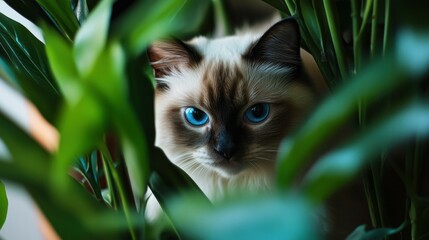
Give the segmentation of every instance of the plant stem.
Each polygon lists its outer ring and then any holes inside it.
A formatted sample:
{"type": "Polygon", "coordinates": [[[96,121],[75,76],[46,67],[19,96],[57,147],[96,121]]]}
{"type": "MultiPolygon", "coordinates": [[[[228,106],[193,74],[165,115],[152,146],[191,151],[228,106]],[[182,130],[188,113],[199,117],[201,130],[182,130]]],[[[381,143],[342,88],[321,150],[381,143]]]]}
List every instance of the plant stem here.
{"type": "Polygon", "coordinates": [[[387,40],[389,33],[390,14],[390,0],[386,0],[385,3],[385,16],[384,25],[383,42],[383,56],[385,56],[387,47],[387,40]]]}
{"type": "Polygon", "coordinates": [[[100,144],[100,150],[102,154],[106,159],[107,160],[103,162],[107,164],[112,176],[115,184],[119,194],[121,200],[122,206],[125,216],[126,219],[128,223],[130,233],[133,240],[137,240],[136,234],[132,225],[132,222],[130,214],[130,208],[129,208],[124,189],[122,181],[116,169],[113,164],[113,161],[107,148],[105,144],[100,144]]]}
{"type": "Polygon", "coordinates": [[[378,12],[377,14],[378,8],[378,1],[376,0],[374,1],[373,2],[373,10],[371,26],[371,31],[370,54],[371,58],[374,58],[375,56],[375,52],[377,32],[377,22],[378,12]]]}
{"type": "Polygon", "coordinates": [[[333,43],[336,56],[337,60],[338,67],[341,75],[342,80],[346,79],[348,75],[347,72],[345,57],[343,50],[343,47],[340,34],[340,29],[338,29],[337,25],[338,19],[335,17],[333,8],[331,0],[324,0],[323,3],[324,3],[325,11],[331,36],[333,43]]]}
{"type": "Polygon", "coordinates": [[[360,12],[357,0],[352,0],[351,6],[352,8],[352,19],[353,39],[353,43],[354,61],[354,65],[353,74],[355,74],[359,71],[361,62],[360,45],[359,24],[359,12],[360,12]]]}
{"type": "Polygon", "coordinates": [[[292,2],[294,1],[288,0],[283,1],[286,3],[287,7],[289,10],[292,16],[294,15],[296,11],[295,6],[296,5],[292,2]]]}
{"type": "Polygon", "coordinates": [[[381,170],[381,163],[372,161],[371,164],[372,180],[373,178],[374,195],[378,211],[378,220],[380,225],[377,227],[384,227],[385,225],[383,216],[384,216],[382,196],[381,187],[381,177],[382,179],[381,170]]]}
{"type": "Polygon", "coordinates": [[[411,205],[409,211],[410,222],[412,223],[411,228],[411,239],[423,239],[419,237],[420,233],[419,229],[421,225],[419,217],[419,213],[422,209],[420,208],[421,204],[418,204],[418,199],[419,193],[418,193],[421,168],[420,149],[420,144],[417,138],[413,145],[409,149],[407,155],[407,161],[410,162],[407,174],[408,179],[407,180],[411,182],[409,192],[409,196],[411,200],[411,205]]]}
{"type": "Polygon", "coordinates": [[[373,187],[370,183],[372,179],[371,180],[369,174],[364,174],[362,177],[363,184],[368,207],[368,210],[369,212],[372,225],[374,227],[378,226],[378,220],[377,222],[376,211],[377,213],[376,207],[373,201],[374,197],[373,191],[373,187]]]}
{"type": "MultiPolygon", "coordinates": [[[[359,31],[359,35],[360,37],[363,33],[366,27],[366,26],[368,20],[371,9],[372,4],[372,0],[368,0],[366,3],[365,7],[363,20],[359,31]]],[[[377,1],[379,0],[375,0],[377,1]]]]}

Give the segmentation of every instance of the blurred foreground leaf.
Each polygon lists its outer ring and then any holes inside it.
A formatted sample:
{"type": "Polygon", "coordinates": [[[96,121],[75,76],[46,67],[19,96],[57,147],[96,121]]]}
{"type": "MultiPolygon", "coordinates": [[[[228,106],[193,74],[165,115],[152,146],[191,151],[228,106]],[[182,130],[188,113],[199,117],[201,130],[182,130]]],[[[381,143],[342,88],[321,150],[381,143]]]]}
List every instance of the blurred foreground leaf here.
{"type": "Polygon", "coordinates": [[[40,41],[22,25],[12,20],[0,13],[0,45],[5,52],[6,56],[0,56],[5,60],[12,64],[19,74],[18,79],[20,87],[24,91],[26,96],[34,103],[48,121],[53,122],[56,116],[60,101],[60,94],[56,84],[52,77],[48,64],[46,55],[44,49],[44,44],[40,41]]]}
{"type": "Polygon", "coordinates": [[[146,48],[148,44],[167,35],[183,34],[195,31],[206,15],[210,2],[207,0],[175,0],[167,1],[149,0],[147,1],[141,1],[135,6],[122,18],[114,25],[114,35],[120,39],[124,44],[125,49],[134,56],[140,54],[146,48]]]}
{"type": "Polygon", "coordinates": [[[58,150],[54,162],[54,169],[52,178],[58,187],[58,191],[61,192],[64,188],[64,181],[70,177],[66,174],[73,163],[77,160],[79,156],[87,152],[96,147],[98,142],[101,141],[107,122],[105,108],[101,105],[97,99],[89,93],[84,92],[81,98],[74,104],[68,107],[61,116],[59,125],[60,141],[58,150]]]}
{"type": "Polygon", "coordinates": [[[67,103],[76,103],[82,94],[82,89],[81,82],[77,68],[73,57],[73,53],[71,44],[61,37],[58,33],[47,27],[46,26],[43,30],[46,43],[45,47],[51,69],[67,103]]]}
{"type": "Polygon", "coordinates": [[[109,22],[112,9],[113,0],[102,0],[97,6],[91,13],[88,18],[79,30],[76,35],[74,42],[74,55],[77,67],[82,77],[87,76],[91,71],[96,61],[105,47],[107,40],[107,35],[109,26],[109,22]]]}
{"type": "Polygon", "coordinates": [[[142,226],[143,220],[140,215],[136,214],[130,215],[129,221],[125,221],[125,214],[121,211],[115,212],[101,205],[89,194],[80,186],[64,173],[66,177],[61,181],[66,181],[65,188],[60,191],[56,191],[53,187],[56,183],[49,178],[55,169],[51,167],[52,161],[49,161],[51,157],[32,139],[14,124],[0,114],[0,136],[10,151],[12,156],[12,162],[4,162],[0,161],[0,178],[14,181],[24,185],[56,231],[61,237],[73,239],[102,238],[117,239],[128,231],[129,226],[142,226]],[[26,148],[26,152],[21,150],[26,148]]]}
{"type": "Polygon", "coordinates": [[[79,27],[79,24],[72,10],[72,6],[71,5],[70,0],[59,0],[55,1],[45,0],[36,0],[52,20],[60,31],[70,40],[74,39],[75,34],[79,27]]]}
{"type": "Polygon", "coordinates": [[[185,232],[187,238],[213,240],[221,239],[226,240],[244,239],[248,240],[257,239],[292,239],[318,239],[314,210],[305,199],[294,196],[285,197],[283,196],[268,196],[261,197],[242,198],[227,202],[221,203],[217,206],[213,206],[197,198],[187,197],[173,201],[170,207],[173,213],[172,219],[178,228],[185,232]]]}
{"type": "Polygon", "coordinates": [[[6,219],[8,207],[8,201],[4,184],[0,181],[0,231],[6,219]]]}
{"type": "Polygon", "coordinates": [[[399,227],[395,229],[391,228],[383,228],[375,229],[367,231],[365,229],[365,225],[362,225],[358,227],[348,236],[346,240],[382,240],[391,235],[395,234],[399,232],[405,227],[405,223],[399,227]]]}
{"type": "Polygon", "coordinates": [[[343,88],[334,95],[329,98],[318,108],[301,128],[297,134],[291,138],[286,139],[282,144],[279,155],[278,174],[278,182],[280,186],[287,186],[291,184],[300,167],[305,162],[311,159],[311,154],[317,152],[323,144],[326,139],[330,136],[354,114],[359,101],[364,100],[369,104],[406,81],[404,75],[404,71],[390,60],[386,60],[373,65],[366,72],[359,75],[343,88]],[[382,71],[385,69],[393,69],[388,71],[382,71]]]}
{"type": "Polygon", "coordinates": [[[399,142],[415,137],[423,137],[429,135],[429,104],[425,102],[413,102],[406,105],[398,111],[392,114],[385,119],[378,122],[378,124],[369,129],[351,143],[342,148],[336,150],[321,158],[312,168],[304,181],[304,189],[311,199],[317,202],[322,202],[331,194],[350,181],[365,166],[368,161],[382,149],[388,149],[399,142]]]}

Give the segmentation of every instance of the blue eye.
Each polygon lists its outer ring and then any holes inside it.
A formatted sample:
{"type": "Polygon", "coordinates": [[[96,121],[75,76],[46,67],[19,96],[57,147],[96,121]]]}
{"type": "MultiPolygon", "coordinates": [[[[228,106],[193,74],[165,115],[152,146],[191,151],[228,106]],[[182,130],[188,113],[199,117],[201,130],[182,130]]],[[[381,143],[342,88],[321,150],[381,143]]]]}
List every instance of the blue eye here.
{"type": "Polygon", "coordinates": [[[267,119],[268,116],[270,111],[270,107],[268,103],[258,103],[248,108],[244,114],[245,118],[251,123],[260,123],[267,119]]]}
{"type": "Polygon", "coordinates": [[[186,119],[191,125],[196,126],[201,126],[207,123],[209,119],[208,115],[203,111],[197,108],[193,107],[189,107],[185,109],[184,114],[186,119]]]}

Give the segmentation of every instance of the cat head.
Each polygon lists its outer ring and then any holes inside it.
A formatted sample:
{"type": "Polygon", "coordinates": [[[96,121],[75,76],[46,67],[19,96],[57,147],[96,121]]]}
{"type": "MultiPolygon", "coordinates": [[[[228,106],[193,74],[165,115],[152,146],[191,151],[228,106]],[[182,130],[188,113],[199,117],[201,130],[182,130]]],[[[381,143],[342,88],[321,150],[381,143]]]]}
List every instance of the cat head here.
{"type": "Polygon", "coordinates": [[[315,97],[310,85],[302,75],[302,65],[300,55],[300,40],[298,24],[292,19],[285,19],[275,24],[264,33],[257,35],[253,34],[212,39],[200,37],[187,42],[176,40],[157,42],[148,49],[148,55],[153,68],[156,81],[155,108],[156,126],[156,143],[166,154],[170,160],[189,173],[196,172],[211,171],[225,177],[231,177],[247,171],[261,171],[265,169],[274,169],[277,150],[282,139],[288,135],[302,121],[302,117],[314,103],[315,97]]]}

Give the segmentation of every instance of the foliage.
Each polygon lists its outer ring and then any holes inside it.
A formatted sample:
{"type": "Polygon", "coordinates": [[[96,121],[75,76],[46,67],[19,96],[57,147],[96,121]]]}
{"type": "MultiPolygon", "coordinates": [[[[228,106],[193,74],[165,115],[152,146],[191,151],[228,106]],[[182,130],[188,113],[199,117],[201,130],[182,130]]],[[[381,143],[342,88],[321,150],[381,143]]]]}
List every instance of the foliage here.
{"type": "MultiPolygon", "coordinates": [[[[144,51],[150,42],[167,35],[186,36],[199,32],[208,10],[214,10],[222,25],[227,23],[219,0],[210,9],[210,1],[192,0],[163,1],[147,0],[135,1],[91,0],[57,1],[7,1],[20,13],[43,29],[45,43],[40,41],[20,24],[0,13],[0,78],[10,83],[23,93],[59,131],[61,137],[57,152],[49,152],[0,112],[0,135],[11,153],[14,162],[0,162],[0,178],[20,182],[26,187],[61,238],[128,238],[137,239],[152,238],[157,226],[144,222],[145,192],[148,185],[164,209],[173,234],[179,238],[214,239],[236,239],[238,235],[248,239],[284,239],[319,239],[313,214],[324,201],[368,167],[371,174],[363,174],[374,230],[367,232],[360,226],[348,239],[379,239],[406,229],[389,223],[383,202],[384,172],[388,165],[387,150],[399,146],[411,149],[407,154],[404,169],[396,166],[397,174],[402,177],[408,196],[398,196],[409,201],[404,222],[411,224],[411,235],[414,240],[428,235],[428,189],[422,184],[429,167],[422,161],[429,155],[422,150],[429,131],[429,105],[427,93],[427,76],[429,67],[428,30],[426,25],[414,24],[422,6],[408,6],[416,9],[416,16],[401,13],[400,8],[405,1],[323,1],[265,0],[287,15],[294,15],[300,26],[303,47],[313,54],[328,84],[335,94],[323,102],[295,134],[285,139],[280,150],[277,176],[279,193],[263,197],[243,196],[212,206],[188,176],[168,161],[162,152],[154,147],[153,88],[144,51]],[[326,151],[324,143],[357,115],[361,131],[354,131],[346,143],[326,151]],[[302,182],[292,192],[292,186],[298,172],[322,150],[326,152],[309,171],[302,182]],[[72,175],[83,186],[77,186],[67,173],[73,168],[72,175]]],[[[0,208],[4,207],[3,195],[0,191],[0,208]]]]}
{"type": "Polygon", "coordinates": [[[8,206],[8,201],[4,184],[1,181],[0,183],[0,230],[3,225],[6,219],[8,206]]]}

